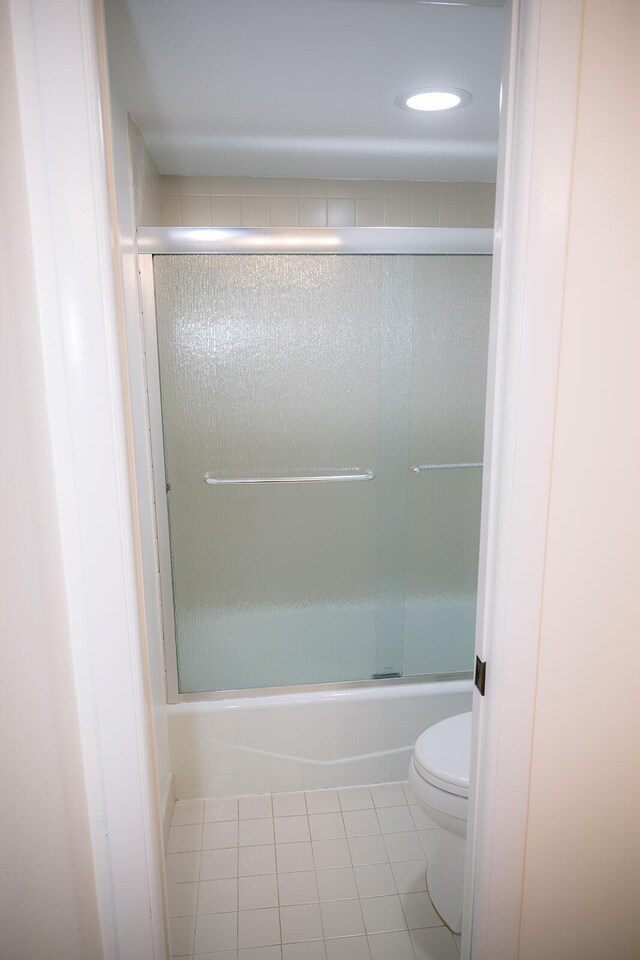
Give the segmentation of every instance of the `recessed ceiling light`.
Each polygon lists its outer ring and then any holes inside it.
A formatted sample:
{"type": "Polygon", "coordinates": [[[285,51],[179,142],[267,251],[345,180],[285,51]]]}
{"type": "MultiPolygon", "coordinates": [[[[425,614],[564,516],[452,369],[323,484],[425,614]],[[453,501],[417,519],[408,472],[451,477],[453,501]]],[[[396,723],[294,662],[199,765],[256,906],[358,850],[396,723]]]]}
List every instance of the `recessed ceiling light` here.
{"type": "Polygon", "coordinates": [[[471,94],[464,90],[455,88],[425,87],[399,95],[395,100],[396,105],[403,109],[412,111],[427,112],[450,110],[462,107],[471,102],[472,98],[471,94]]]}

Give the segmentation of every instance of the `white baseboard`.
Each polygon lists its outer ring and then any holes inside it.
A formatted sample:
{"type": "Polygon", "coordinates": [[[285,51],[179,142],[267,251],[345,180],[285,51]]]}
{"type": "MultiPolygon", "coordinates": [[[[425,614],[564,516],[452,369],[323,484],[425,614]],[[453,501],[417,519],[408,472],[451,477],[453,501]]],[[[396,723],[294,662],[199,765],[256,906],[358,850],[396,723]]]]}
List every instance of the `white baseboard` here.
{"type": "Polygon", "coordinates": [[[173,773],[170,772],[164,795],[162,807],[162,819],[163,837],[165,849],[168,841],[169,831],[174,807],[176,800],[174,778],[173,773]]]}

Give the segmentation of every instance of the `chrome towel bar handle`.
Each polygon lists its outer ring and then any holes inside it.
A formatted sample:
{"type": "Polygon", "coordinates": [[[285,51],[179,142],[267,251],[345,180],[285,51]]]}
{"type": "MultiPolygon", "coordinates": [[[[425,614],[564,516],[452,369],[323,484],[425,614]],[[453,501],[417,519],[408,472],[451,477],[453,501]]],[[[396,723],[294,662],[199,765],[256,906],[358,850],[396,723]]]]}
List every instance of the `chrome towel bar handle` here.
{"type": "Polygon", "coordinates": [[[483,462],[463,462],[459,463],[447,463],[425,464],[416,465],[412,469],[412,473],[418,473],[430,470],[459,469],[480,468],[483,466],[483,462]]]}
{"type": "Polygon", "coordinates": [[[278,476],[256,477],[233,477],[217,476],[205,472],[203,479],[206,484],[213,485],[265,484],[282,483],[297,483],[369,481],[375,479],[375,472],[368,470],[356,470],[348,473],[324,473],[306,476],[278,476]]]}
{"type": "MultiPolygon", "coordinates": [[[[204,482],[209,485],[232,485],[284,483],[289,484],[325,482],[341,482],[370,481],[376,478],[373,470],[355,470],[350,472],[338,473],[327,472],[314,475],[298,476],[267,476],[251,477],[215,475],[211,473],[205,473],[203,477],[204,482]]],[[[462,462],[460,463],[449,463],[419,464],[412,468],[412,473],[419,473],[425,471],[436,470],[480,468],[484,465],[480,462],[462,462]]]]}

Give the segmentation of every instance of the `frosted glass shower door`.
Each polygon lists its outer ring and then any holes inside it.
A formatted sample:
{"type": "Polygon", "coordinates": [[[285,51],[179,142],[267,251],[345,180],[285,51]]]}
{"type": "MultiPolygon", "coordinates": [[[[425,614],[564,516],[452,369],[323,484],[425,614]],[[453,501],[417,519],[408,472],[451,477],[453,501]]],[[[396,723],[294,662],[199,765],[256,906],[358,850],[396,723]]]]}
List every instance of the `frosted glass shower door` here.
{"type": "Polygon", "coordinates": [[[186,693],[470,671],[474,636],[490,277],[489,256],[279,255],[154,256],[159,358],[179,689],[186,693]],[[359,478],[292,483],[300,477],[346,476],[359,478]],[[289,482],[245,483],[270,478],[289,482]]]}
{"type": "Polygon", "coordinates": [[[412,258],[377,256],[189,256],[154,257],[162,409],[168,497],[179,688],[185,692],[369,679],[380,673],[401,674],[403,633],[404,505],[406,499],[408,370],[412,293],[412,258]],[[311,476],[367,471],[376,475],[374,480],[302,483],[206,484],[204,474],[220,479],[311,476]],[[398,434],[405,436],[404,459],[398,463],[398,434]],[[392,526],[400,513],[401,542],[392,526]],[[392,518],[380,527],[380,513],[392,518]]]}
{"type": "Polygon", "coordinates": [[[431,256],[415,258],[410,418],[410,470],[408,484],[403,674],[407,675],[442,674],[471,670],[473,661],[481,503],[482,470],[491,273],[491,256],[431,256]]]}

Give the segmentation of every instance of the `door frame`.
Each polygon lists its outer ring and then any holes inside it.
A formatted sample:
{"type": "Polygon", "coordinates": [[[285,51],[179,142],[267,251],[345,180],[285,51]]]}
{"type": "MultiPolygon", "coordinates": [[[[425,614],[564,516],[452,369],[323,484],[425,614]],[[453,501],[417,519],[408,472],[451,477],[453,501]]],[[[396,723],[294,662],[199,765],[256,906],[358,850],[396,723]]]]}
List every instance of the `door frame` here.
{"type": "Polygon", "coordinates": [[[135,502],[131,480],[131,451],[121,317],[110,201],[109,172],[110,131],[103,114],[104,41],[99,13],[92,0],[7,0],[27,187],[27,221],[31,235],[42,363],[53,467],[49,481],[60,531],[62,571],[84,776],[76,788],[87,804],[103,960],[165,960],[170,955],[162,842],[139,578],[139,554],[135,538],[135,502]]]}
{"type": "Polygon", "coordinates": [[[518,955],[539,643],[565,277],[579,85],[584,0],[514,0],[508,9],[499,150],[483,488],[476,653],[486,665],[486,695],[474,690],[471,783],[461,958],[465,960],[514,960],[518,955]]]}
{"type": "MultiPolygon", "coordinates": [[[[108,197],[109,132],[101,112],[101,65],[104,40],[93,0],[5,0],[9,4],[26,167],[54,469],[52,483],[60,517],[65,578],[97,892],[105,958],[168,956],[160,835],[146,666],[144,662],[130,444],[131,428],[122,366],[123,342],[108,197]]],[[[462,956],[476,960],[514,960],[518,949],[538,644],[572,172],[584,0],[514,0],[510,7],[500,146],[492,307],[493,323],[487,427],[477,650],[487,662],[487,695],[474,698],[474,785],[470,802],[469,843],[462,956]]]]}

